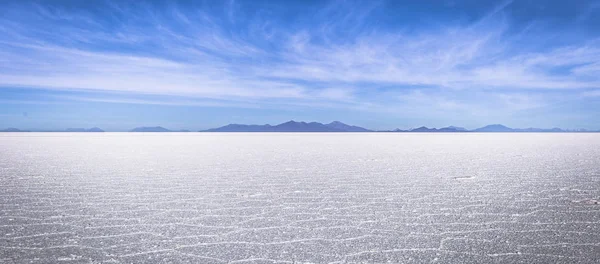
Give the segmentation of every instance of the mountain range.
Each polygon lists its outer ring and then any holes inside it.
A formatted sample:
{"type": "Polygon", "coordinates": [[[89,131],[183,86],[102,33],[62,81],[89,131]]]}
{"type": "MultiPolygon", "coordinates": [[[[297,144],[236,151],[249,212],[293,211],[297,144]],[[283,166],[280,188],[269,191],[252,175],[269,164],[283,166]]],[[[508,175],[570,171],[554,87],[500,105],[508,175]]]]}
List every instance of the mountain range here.
{"type": "Polygon", "coordinates": [[[559,128],[552,128],[548,129],[542,128],[510,128],[500,124],[492,124],[494,125],[489,125],[479,128],[472,130],[472,132],[600,132],[600,131],[589,131],[584,129],[576,130],[566,130],[559,128]]]}
{"type": "Polygon", "coordinates": [[[338,121],[335,121],[328,124],[324,124],[316,122],[297,122],[292,120],[281,124],[272,126],[268,124],[260,125],[230,124],[222,127],[205,130],[199,132],[372,132],[372,130],[366,129],[361,127],[348,125],[338,121]]]}
{"type": "MultiPolygon", "coordinates": [[[[418,128],[407,130],[396,129],[389,132],[470,132],[466,129],[461,127],[450,126],[437,129],[438,128],[430,128],[423,126],[418,128]]],[[[387,132],[389,131],[380,131],[383,132],[387,132]]]]}
{"type": "MultiPolygon", "coordinates": [[[[499,124],[494,124],[471,130],[466,129],[462,127],[452,126],[437,128],[429,128],[424,126],[406,130],[397,129],[391,130],[373,130],[357,126],[350,125],[337,121],[325,124],[316,122],[298,122],[293,120],[276,125],[267,124],[263,125],[231,124],[216,128],[199,131],[200,132],[411,132],[415,133],[422,132],[434,133],[443,132],[478,132],[482,133],[491,132],[556,132],[600,132],[582,129],[578,130],[566,130],[559,128],[552,128],[548,129],[542,128],[512,128],[499,124]]],[[[81,128],[69,128],[65,130],[48,131],[46,130],[22,130],[15,128],[8,128],[0,131],[1,132],[29,132],[33,131],[38,132],[105,132],[97,126],[89,129],[81,128]]],[[[172,130],[159,126],[152,127],[136,127],[128,132],[191,132],[188,130],[172,130]]]]}
{"type": "Polygon", "coordinates": [[[574,130],[565,130],[558,128],[547,129],[537,128],[527,128],[523,129],[517,128],[511,128],[498,124],[494,124],[471,130],[461,127],[451,126],[440,128],[429,128],[424,126],[412,129],[404,130],[399,129],[391,130],[373,130],[357,126],[348,125],[338,121],[334,121],[330,123],[326,124],[315,122],[305,123],[307,122],[297,122],[292,120],[278,125],[273,126],[268,124],[262,125],[231,124],[224,126],[201,131],[199,132],[431,132],[518,132],[600,132],[600,131],[574,130]]]}

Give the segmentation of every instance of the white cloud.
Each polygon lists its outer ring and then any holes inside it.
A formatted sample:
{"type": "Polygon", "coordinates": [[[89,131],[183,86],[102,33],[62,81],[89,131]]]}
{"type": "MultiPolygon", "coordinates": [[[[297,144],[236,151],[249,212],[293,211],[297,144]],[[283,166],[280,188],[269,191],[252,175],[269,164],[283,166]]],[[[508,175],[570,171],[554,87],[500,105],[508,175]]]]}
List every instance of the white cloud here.
{"type": "MultiPolygon", "coordinates": [[[[424,86],[431,88],[397,99],[418,102],[425,99],[442,109],[465,109],[473,105],[438,92],[442,90],[463,90],[476,91],[491,98],[500,92],[539,89],[600,89],[600,50],[597,41],[548,48],[544,51],[533,52],[513,46],[506,20],[495,18],[509,2],[492,11],[488,16],[470,25],[455,25],[414,33],[396,29],[380,30],[366,29],[363,23],[377,4],[348,13],[340,12],[332,5],[315,16],[317,28],[287,28],[265,18],[248,23],[247,28],[229,30],[226,25],[239,22],[237,4],[232,1],[225,11],[228,22],[200,10],[186,10],[175,6],[162,10],[147,7],[136,9],[112,2],[113,11],[129,19],[117,16],[109,27],[98,17],[85,12],[75,13],[38,5],[32,12],[23,7],[13,7],[12,13],[25,19],[0,21],[0,86],[119,91],[147,94],[180,95],[190,97],[263,102],[276,99],[296,100],[295,104],[327,104],[371,108],[376,105],[379,91],[372,86],[383,86],[401,91],[407,87],[424,86]],[[353,35],[338,39],[339,21],[356,25],[347,30],[353,35]],[[58,30],[44,32],[46,26],[58,30]]],[[[504,97],[505,105],[517,108],[529,104],[533,107],[544,105],[535,100],[504,97]]]]}

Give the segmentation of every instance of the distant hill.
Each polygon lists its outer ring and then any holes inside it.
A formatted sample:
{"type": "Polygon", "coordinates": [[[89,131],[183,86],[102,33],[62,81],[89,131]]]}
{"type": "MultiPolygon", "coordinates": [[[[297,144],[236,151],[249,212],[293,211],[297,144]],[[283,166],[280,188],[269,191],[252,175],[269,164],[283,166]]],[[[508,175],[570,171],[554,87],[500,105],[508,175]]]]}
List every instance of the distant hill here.
{"type": "MultiPolygon", "coordinates": [[[[221,127],[204,130],[199,132],[376,132],[399,133],[409,132],[416,133],[434,133],[447,132],[451,133],[466,132],[471,132],[486,133],[490,132],[513,133],[560,133],[564,132],[579,133],[598,133],[600,130],[592,130],[580,129],[570,130],[558,128],[536,128],[532,127],[526,128],[511,128],[501,124],[493,124],[471,130],[466,129],[462,127],[452,126],[437,128],[431,128],[424,126],[416,128],[405,130],[397,128],[393,130],[373,130],[336,121],[326,124],[315,122],[298,122],[293,120],[276,125],[267,124],[263,125],[229,124],[221,127]]],[[[29,130],[23,130],[16,128],[9,128],[0,130],[0,132],[104,132],[105,131],[97,127],[87,129],[83,128],[68,128],[64,130],[41,130],[37,129],[29,130]]],[[[136,127],[129,132],[191,132],[188,130],[170,130],[160,126],[153,127],[136,127]]]]}
{"type": "Polygon", "coordinates": [[[491,124],[493,125],[488,125],[483,127],[472,130],[474,132],[515,132],[515,130],[513,129],[500,124],[491,124]]]}
{"type": "Polygon", "coordinates": [[[105,131],[97,127],[95,127],[88,129],[87,132],[105,132],[105,131]]]}
{"type": "Polygon", "coordinates": [[[463,127],[453,126],[439,128],[429,128],[424,126],[407,130],[398,129],[390,130],[381,130],[377,131],[350,125],[337,121],[326,124],[315,122],[297,122],[292,120],[278,125],[273,126],[268,124],[262,125],[231,124],[221,127],[205,130],[199,132],[385,132],[394,133],[409,132],[417,133],[424,132],[429,133],[448,132],[452,133],[465,132],[548,132],[598,132],[600,131],[577,130],[565,130],[558,128],[545,129],[537,128],[526,128],[524,129],[512,128],[499,124],[494,124],[471,130],[469,130],[463,127]]]}
{"type": "Polygon", "coordinates": [[[469,131],[464,128],[452,126],[440,128],[439,129],[435,128],[430,128],[423,126],[422,127],[406,130],[396,129],[389,132],[430,132],[428,133],[437,132],[467,132],[469,131]]]}
{"type": "Polygon", "coordinates": [[[285,123],[280,124],[273,127],[273,132],[344,132],[343,130],[327,126],[321,123],[315,122],[305,123],[307,122],[297,122],[292,120],[285,123]]]}
{"type": "Polygon", "coordinates": [[[564,130],[560,128],[553,128],[549,129],[539,128],[527,128],[523,129],[519,128],[512,128],[499,124],[492,124],[494,125],[489,125],[484,127],[472,130],[474,132],[539,132],[575,132],[589,132],[586,130],[564,130]]]}
{"type": "Polygon", "coordinates": [[[230,124],[222,127],[205,130],[200,132],[370,132],[371,130],[356,126],[348,125],[338,121],[335,121],[328,124],[324,124],[316,122],[298,122],[294,120],[273,126],[268,124],[262,125],[230,124]]]}
{"type": "Polygon", "coordinates": [[[31,131],[16,129],[18,128],[8,128],[6,129],[0,130],[0,132],[29,132],[31,131]]]}
{"type": "Polygon", "coordinates": [[[527,128],[525,129],[514,129],[514,132],[568,132],[564,130],[559,128],[546,129],[538,128],[527,128]]]}
{"type": "Polygon", "coordinates": [[[437,132],[468,132],[465,128],[452,126],[448,126],[450,127],[439,128],[437,132]]]}
{"type": "Polygon", "coordinates": [[[326,124],[326,126],[344,131],[349,132],[371,132],[374,130],[370,130],[362,127],[350,125],[337,121],[333,121],[332,123],[326,124]]]}
{"type": "Polygon", "coordinates": [[[67,132],[105,132],[105,131],[97,127],[94,127],[89,129],[81,128],[68,128],[64,131],[67,132]]]}
{"type": "Polygon", "coordinates": [[[437,132],[437,129],[435,128],[430,128],[423,126],[421,127],[409,130],[409,132],[437,132]]]}
{"type": "Polygon", "coordinates": [[[423,132],[430,132],[428,133],[437,132],[477,132],[481,133],[490,132],[518,132],[522,133],[529,132],[539,132],[537,133],[545,132],[543,133],[550,132],[600,132],[600,131],[590,131],[582,129],[580,130],[564,130],[560,128],[543,129],[541,128],[527,128],[523,129],[517,128],[512,128],[499,124],[492,124],[479,128],[471,130],[466,129],[462,127],[450,126],[442,128],[429,128],[424,126],[408,130],[403,130],[399,129],[382,131],[376,131],[379,132],[416,132],[414,133],[423,132]]]}
{"type": "Polygon", "coordinates": [[[450,127],[442,128],[443,129],[447,129],[457,131],[468,131],[467,129],[463,127],[449,126],[450,127]]]}
{"type": "Polygon", "coordinates": [[[397,128],[393,130],[380,130],[376,132],[408,132],[408,130],[404,130],[397,128]]]}
{"type": "Polygon", "coordinates": [[[130,132],[170,132],[172,131],[163,127],[157,126],[155,127],[138,127],[131,130],[130,132]]]}

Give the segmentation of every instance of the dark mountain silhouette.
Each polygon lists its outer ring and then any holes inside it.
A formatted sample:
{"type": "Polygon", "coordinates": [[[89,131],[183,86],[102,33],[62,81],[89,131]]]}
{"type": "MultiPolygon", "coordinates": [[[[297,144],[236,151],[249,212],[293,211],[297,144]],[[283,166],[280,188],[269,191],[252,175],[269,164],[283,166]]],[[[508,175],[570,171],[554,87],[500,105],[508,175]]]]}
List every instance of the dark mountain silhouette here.
{"type": "Polygon", "coordinates": [[[463,127],[449,126],[450,127],[446,127],[446,129],[450,129],[458,131],[468,131],[467,129],[463,127]]]}
{"type": "Polygon", "coordinates": [[[462,127],[451,126],[440,128],[429,128],[424,126],[408,130],[397,129],[391,130],[379,130],[377,131],[355,126],[345,124],[339,121],[334,121],[328,124],[324,124],[316,122],[297,122],[292,120],[278,125],[273,126],[268,124],[262,125],[230,124],[222,127],[205,130],[199,132],[394,132],[398,133],[405,132],[415,132],[413,133],[426,132],[430,133],[437,132],[524,132],[600,132],[600,131],[576,130],[565,130],[558,128],[547,129],[535,128],[515,129],[499,124],[493,124],[472,130],[468,130],[462,127]]]}
{"type": "Polygon", "coordinates": [[[326,124],[326,126],[337,129],[342,130],[348,132],[371,132],[373,131],[362,127],[361,127],[350,125],[337,121],[333,121],[332,123],[326,124]]]}
{"type": "Polygon", "coordinates": [[[67,132],[103,132],[105,131],[97,127],[94,127],[89,129],[81,128],[68,128],[64,131],[67,132]]]}
{"type": "MultiPolygon", "coordinates": [[[[326,124],[315,122],[297,122],[292,120],[284,123],[273,126],[268,124],[262,125],[230,124],[225,126],[201,131],[199,132],[379,132],[396,133],[409,132],[418,133],[423,132],[427,133],[450,132],[474,132],[485,133],[489,132],[518,133],[562,133],[560,132],[596,133],[600,132],[600,130],[596,130],[576,129],[572,130],[557,128],[536,128],[532,127],[528,128],[512,128],[499,124],[494,124],[471,130],[468,130],[462,127],[451,126],[440,128],[429,128],[424,126],[408,130],[397,129],[391,130],[372,130],[357,126],[350,125],[337,121],[326,124]]],[[[42,130],[38,129],[30,130],[23,130],[16,128],[9,128],[0,130],[0,132],[101,132],[105,131],[97,127],[87,129],[83,128],[70,128],[63,130],[42,130]]],[[[129,132],[191,132],[188,130],[170,130],[160,126],[154,127],[136,127],[129,132]]]]}
{"type": "Polygon", "coordinates": [[[18,128],[8,128],[6,129],[0,130],[0,132],[29,132],[31,131],[16,129],[18,128]]]}
{"type": "Polygon", "coordinates": [[[461,127],[450,126],[448,127],[441,128],[436,132],[467,132],[467,130],[466,129],[461,127]]]}
{"type": "Polygon", "coordinates": [[[510,128],[500,124],[491,124],[493,125],[488,125],[483,127],[472,130],[474,132],[515,132],[515,129],[510,128]]]}
{"type": "Polygon", "coordinates": [[[525,129],[514,129],[516,133],[517,132],[566,132],[566,131],[559,128],[546,129],[538,128],[527,128],[525,129]]]}
{"type": "Polygon", "coordinates": [[[327,126],[321,123],[315,122],[305,123],[307,122],[297,122],[292,120],[285,123],[280,124],[273,127],[273,132],[344,132],[343,130],[327,126]]]}
{"type": "Polygon", "coordinates": [[[409,132],[437,132],[437,129],[435,128],[430,128],[423,126],[421,127],[409,130],[409,132]]]}
{"type": "Polygon", "coordinates": [[[88,129],[87,132],[105,132],[105,131],[97,127],[95,127],[88,129]]]}
{"type": "Polygon", "coordinates": [[[600,132],[600,131],[575,130],[564,130],[560,128],[553,128],[549,129],[539,128],[513,128],[507,127],[503,125],[497,124],[493,124],[495,125],[490,125],[480,128],[471,131],[476,132],[539,132],[549,133],[554,132],[554,133],[563,132],[600,132]]]}
{"type": "Polygon", "coordinates": [[[170,132],[172,131],[163,127],[157,126],[155,127],[138,127],[131,130],[130,132],[170,132]]]}
{"type": "Polygon", "coordinates": [[[409,130],[403,130],[397,129],[392,132],[467,132],[467,130],[463,128],[459,127],[450,126],[437,129],[438,128],[430,128],[423,126],[421,127],[409,130]]]}
{"type": "Polygon", "coordinates": [[[328,124],[324,124],[316,122],[297,122],[292,120],[278,125],[273,126],[268,124],[264,125],[254,125],[234,124],[230,124],[222,127],[205,130],[200,132],[367,132],[372,131],[361,127],[349,125],[336,121],[328,124]]]}

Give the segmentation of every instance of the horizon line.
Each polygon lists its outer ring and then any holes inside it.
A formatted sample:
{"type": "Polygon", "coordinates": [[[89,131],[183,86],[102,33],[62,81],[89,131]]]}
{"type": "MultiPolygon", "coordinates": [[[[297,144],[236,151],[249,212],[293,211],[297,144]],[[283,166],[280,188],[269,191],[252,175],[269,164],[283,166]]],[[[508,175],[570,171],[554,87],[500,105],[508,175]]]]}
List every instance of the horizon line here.
{"type": "MultiPolygon", "coordinates": [[[[152,126],[137,126],[131,129],[123,130],[104,130],[96,126],[90,128],[80,127],[70,127],[63,129],[44,129],[34,128],[24,129],[13,127],[0,128],[0,132],[50,132],[54,133],[59,132],[75,133],[86,132],[132,132],[143,133],[152,131],[134,131],[142,129],[153,129],[153,128],[165,130],[159,132],[212,132],[210,133],[223,132],[232,133],[245,131],[210,131],[234,125],[241,126],[265,126],[275,127],[290,123],[305,124],[331,125],[335,123],[341,124],[346,126],[359,128],[369,131],[346,131],[342,130],[338,131],[343,133],[352,132],[356,133],[365,132],[416,132],[420,133],[429,132],[455,132],[453,131],[434,131],[445,129],[456,129],[456,132],[486,132],[476,130],[495,126],[504,129],[509,129],[514,131],[498,131],[513,133],[517,132],[528,133],[541,132],[545,133],[552,132],[600,132],[598,129],[582,128],[577,129],[556,127],[546,128],[530,126],[522,128],[507,126],[500,123],[494,123],[471,129],[465,127],[452,125],[440,127],[440,128],[423,125],[406,129],[395,128],[391,129],[371,129],[355,125],[351,125],[337,120],[332,121],[328,123],[324,123],[313,121],[295,121],[294,119],[274,125],[269,123],[261,124],[228,123],[228,124],[216,127],[204,129],[168,129],[160,125],[152,126]],[[431,131],[415,131],[419,129],[433,130],[431,131]],[[545,131],[525,131],[527,130],[547,130],[545,131]],[[100,131],[86,131],[88,130],[102,130],[100,131]]],[[[279,131],[246,131],[252,133],[268,132],[270,133],[279,131]]],[[[335,131],[324,131],[330,133],[335,131]]],[[[308,131],[298,131],[301,132],[310,132],[308,131]]]]}

